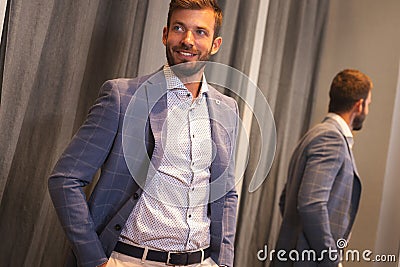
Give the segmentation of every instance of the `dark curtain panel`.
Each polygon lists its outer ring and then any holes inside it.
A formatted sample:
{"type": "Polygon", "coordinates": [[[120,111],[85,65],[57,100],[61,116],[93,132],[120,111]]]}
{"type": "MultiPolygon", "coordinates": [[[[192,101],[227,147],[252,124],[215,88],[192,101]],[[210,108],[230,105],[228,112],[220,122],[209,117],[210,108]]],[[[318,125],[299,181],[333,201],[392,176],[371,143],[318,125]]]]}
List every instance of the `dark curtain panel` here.
{"type": "MultiPolygon", "coordinates": [[[[235,266],[241,267],[250,266],[269,266],[269,261],[262,262],[257,259],[257,252],[267,245],[270,250],[274,249],[277,235],[281,221],[278,204],[279,197],[286,179],[286,174],[290,155],[297,141],[309,126],[309,116],[312,105],[315,78],[314,73],[318,66],[318,59],[320,52],[325,21],[328,9],[329,0],[300,0],[296,1],[284,0],[270,0],[258,85],[266,97],[275,117],[277,136],[275,159],[267,179],[261,187],[253,193],[249,193],[248,189],[251,177],[258,161],[257,149],[261,143],[258,126],[263,129],[263,121],[258,125],[253,121],[250,137],[250,155],[249,164],[246,170],[241,195],[237,233],[235,266]]],[[[268,166],[261,162],[261,166],[268,166]]]]}
{"type": "Polygon", "coordinates": [[[1,201],[0,214],[0,235],[3,241],[0,245],[0,261],[2,266],[61,266],[66,245],[64,235],[57,220],[47,192],[47,178],[54,164],[61,152],[85,117],[88,109],[96,97],[100,86],[105,80],[119,76],[132,77],[137,75],[139,55],[143,28],[146,18],[148,1],[138,0],[57,1],[49,0],[11,0],[10,15],[4,61],[0,119],[0,197],[1,201]]]}

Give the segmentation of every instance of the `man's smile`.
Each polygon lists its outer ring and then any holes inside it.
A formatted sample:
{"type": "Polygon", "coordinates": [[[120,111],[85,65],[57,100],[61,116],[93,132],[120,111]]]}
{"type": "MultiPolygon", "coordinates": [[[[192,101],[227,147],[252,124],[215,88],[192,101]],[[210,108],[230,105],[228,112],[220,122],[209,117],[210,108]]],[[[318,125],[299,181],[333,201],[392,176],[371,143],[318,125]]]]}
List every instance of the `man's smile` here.
{"type": "Polygon", "coordinates": [[[191,52],[193,51],[179,50],[174,51],[181,57],[191,59],[196,56],[197,56],[197,53],[191,52]]]}

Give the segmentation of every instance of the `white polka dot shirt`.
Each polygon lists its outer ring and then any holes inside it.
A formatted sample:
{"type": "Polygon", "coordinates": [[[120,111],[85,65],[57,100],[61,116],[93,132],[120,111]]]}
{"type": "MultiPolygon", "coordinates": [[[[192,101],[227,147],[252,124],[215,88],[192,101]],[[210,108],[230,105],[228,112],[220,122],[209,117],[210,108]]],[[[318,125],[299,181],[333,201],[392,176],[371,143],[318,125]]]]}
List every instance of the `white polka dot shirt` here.
{"type": "Polygon", "coordinates": [[[209,191],[210,168],[212,160],[212,146],[210,120],[206,99],[208,88],[204,75],[199,95],[193,102],[192,95],[167,64],[163,69],[167,83],[167,101],[168,115],[163,128],[163,135],[165,140],[155,144],[154,153],[158,153],[162,145],[164,149],[164,155],[159,168],[153,178],[148,177],[144,192],[131,213],[121,234],[121,241],[166,251],[190,251],[208,247],[210,242],[210,220],[207,215],[209,191]]]}

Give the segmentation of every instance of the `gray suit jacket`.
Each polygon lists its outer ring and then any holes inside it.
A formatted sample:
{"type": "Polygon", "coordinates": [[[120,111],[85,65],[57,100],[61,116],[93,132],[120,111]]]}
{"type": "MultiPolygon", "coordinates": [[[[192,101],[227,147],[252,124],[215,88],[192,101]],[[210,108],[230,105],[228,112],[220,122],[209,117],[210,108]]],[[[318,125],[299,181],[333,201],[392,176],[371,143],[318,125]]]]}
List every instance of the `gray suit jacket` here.
{"type": "MultiPolygon", "coordinates": [[[[320,252],[338,249],[336,243],[340,238],[347,239],[353,224],[358,208],[361,191],[361,185],[351,149],[350,149],[346,138],[341,131],[339,125],[334,119],[326,118],[323,122],[314,127],[301,139],[292,156],[289,167],[287,184],[282,194],[280,204],[283,219],[275,250],[286,250],[285,258],[289,261],[279,261],[275,256],[273,266],[337,266],[339,259],[331,260],[326,253],[324,259],[318,259],[320,252]],[[297,250],[300,254],[305,250],[314,250],[317,256],[316,261],[308,260],[308,255],[298,261],[291,261],[287,254],[292,250],[297,250]]],[[[333,258],[339,254],[333,253],[333,258]]]]}
{"type": "MultiPolygon", "coordinates": [[[[143,192],[140,185],[146,180],[147,170],[157,170],[162,157],[152,158],[152,164],[148,164],[154,149],[154,140],[161,137],[162,126],[167,115],[166,82],[162,71],[154,75],[133,79],[119,79],[108,81],[102,86],[99,97],[91,109],[86,120],[60,158],[49,179],[49,191],[60,221],[72,246],[74,257],[69,257],[66,266],[96,266],[106,261],[113,250],[123,227],[131,211],[143,192]],[[91,183],[99,168],[101,168],[101,175],[87,203],[83,188],[91,183]]],[[[234,160],[238,121],[238,111],[236,102],[210,86],[207,98],[211,123],[212,139],[215,144],[213,154],[215,156],[211,166],[209,215],[211,220],[210,228],[212,257],[215,262],[233,267],[233,250],[236,222],[237,194],[235,190],[234,160]]]]}

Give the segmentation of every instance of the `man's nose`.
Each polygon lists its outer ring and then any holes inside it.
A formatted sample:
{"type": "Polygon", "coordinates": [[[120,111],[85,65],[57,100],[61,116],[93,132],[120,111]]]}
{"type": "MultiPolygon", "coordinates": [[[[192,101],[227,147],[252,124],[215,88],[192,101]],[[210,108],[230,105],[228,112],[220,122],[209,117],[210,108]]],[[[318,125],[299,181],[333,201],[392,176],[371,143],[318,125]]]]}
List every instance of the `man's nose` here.
{"type": "Polygon", "coordinates": [[[182,41],[183,43],[184,44],[188,46],[193,46],[194,44],[194,36],[192,32],[193,31],[188,30],[187,32],[186,30],[184,37],[182,41]]]}

